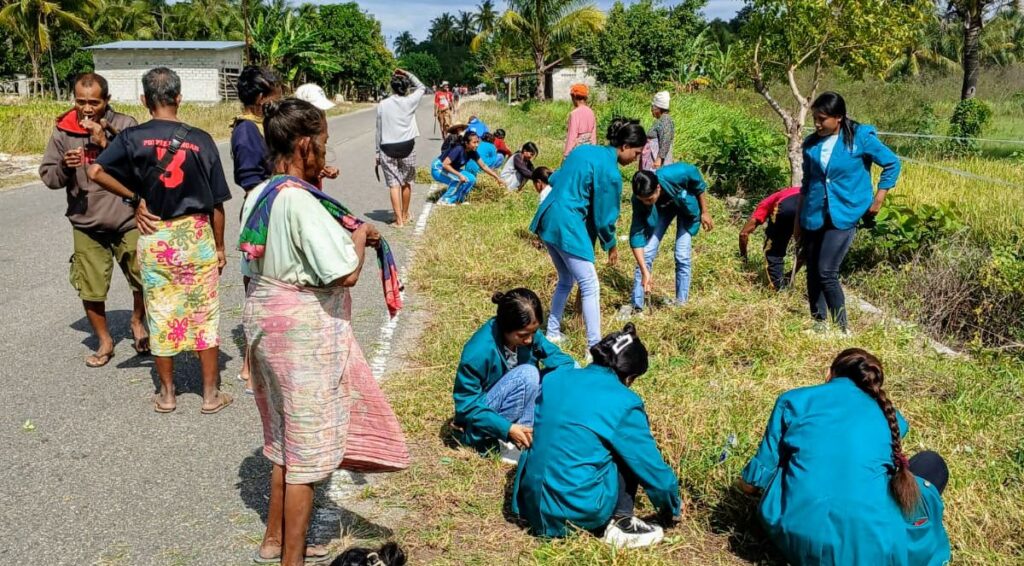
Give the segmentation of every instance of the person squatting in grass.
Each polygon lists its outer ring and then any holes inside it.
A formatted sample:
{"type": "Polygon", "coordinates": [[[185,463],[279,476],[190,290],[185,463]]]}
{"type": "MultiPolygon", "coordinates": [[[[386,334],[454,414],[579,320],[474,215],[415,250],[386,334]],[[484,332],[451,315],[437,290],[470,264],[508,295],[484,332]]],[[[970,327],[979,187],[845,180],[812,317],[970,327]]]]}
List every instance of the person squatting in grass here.
{"type": "MultiPolygon", "coordinates": [[[[765,230],[765,242],[763,247],[766,263],[767,276],[773,289],[779,291],[790,286],[793,278],[785,271],[785,259],[790,241],[793,234],[793,226],[796,221],[800,187],[795,186],[780,190],[768,196],[759,203],[739,234],[739,254],[742,259],[747,260],[749,237],[759,225],[767,223],[765,230]]],[[[799,269],[800,262],[798,257],[793,273],[799,269]]]]}
{"type": "Polygon", "coordinates": [[[89,179],[135,206],[139,232],[138,253],[151,347],[160,381],[160,392],[152,398],[155,411],[166,414],[175,410],[174,356],[184,351],[197,351],[202,368],[202,414],[215,414],[234,401],[230,395],[219,390],[219,276],[226,263],[223,238],[225,220],[223,203],[231,198],[217,146],[210,134],[182,123],[177,116],[181,100],[181,82],[175,71],[159,66],[144,74],[142,99],[153,119],[121,132],[88,169],[89,179]]]}
{"type": "Polygon", "coordinates": [[[495,179],[500,185],[504,186],[504,181],[486,164],[482,162],[477,150],[481,139],[473,132],[467,130],[462,133],[457,142],[453,142],[432,164],[431,172],[434,180],[447,186],[446,190],[438,200],[438,204],[450,206],[464,202],[476,182],[476,175],[465,170],[466,165],[471,162],[475,162],[480,169],[495,179]]]}
{"type": "Polygon", "coordinates": [[[254,562],[295,566],[311,560],[328,561],[325,548],[306,549],[306,540],[313,502],[313,484],[327,479],[342,463],[349,437],[351,386],[354,372],[370,372],[352,328],[350,288],[359,281],[367,248],[385,245],[372,224],[351,222],[344,207],[314,187],[326,162],[328,131],[325,113],[304,100],[288,99],[266,105],[265,133],[275,175],[254,189],[256,193],[245,203],[239,249],[246,255],[248,274],[252,279],[241,319],[251,353],[252,382],[263,427],[264,454],[271,462],[269,510],[263,542],[255,551],[254,562]]]}
{"type": "Polygon", "coordinates": [[[115,263],[119,266],[133,292],[133,310],[130,324],[134,348],[139,355],[148,354],[150,350],[141,280],[136,251],[139,236],[133,209],[117,196],[105,190],[87,176],[87,169],[120,132],[138,124],[133,117],[117,112],[109,105],[110,98],[107,80],[98,74],[86,73],[76,77],[73,89],[74,107],[58,117],[39,168],[39,175],[44,185],[51,189],[65,189],[67,199],[66,215],[72,227],[74,250],[70,263],[70,282],[77,291],[90,325],[98,341],[98,349],[84,360],[87,367],[96,368],[107,365],[114,356],[114,342],[108,328],[105,304],[115,263]]]}
{"type": "Polygon", "coordinates": [[[494,144],[495,139],[493,133],[488,132],[480,135],[481,139],[480,143],[477,149],[477,153],[480,157],[479,161],[470,161],[466,166],[465,170],[476,176],[480,176],[481,168],[478,163],[487,165],[491,170],[500,170],[504,162],[504,156],[501,155],[494,144]]]}
{"type": "Polygon", "coordinates": [[[506,133],[504,129],[499,128],[494,131],[495,140],[494,142],[498,152],[507,158],[511,157],[513,153],[505,143],[506,133]]]}
{"type": "Polygon", "coordinates": [[[638,485],[642,485],[664,525],[670,525],[682,513],[678,479],[659,451],[651,432],[643,401],[629,387],[648,370],[648,353],[631,322],[622,331],[609,334],[591,348],[593,363],[584,369],[567,368],[556,370],[544,378],[536,410],[532,445],[521,456],[512,494],[512,511],[528,521],[531,534],[544,537],[564,537],[571,527],[592,531],[613,546],[631,548],[655,544],[663,538],[662,528],[638,519],[634,513],[638,485]]]}
{"type": "Polygon", "coordinates": [[[453,396],[455,410],[454,425],[459,431],[457,438],[463,444],[485,452],[498,443],[503,461],[514,464],[518,462],[519,450],[531,446],[535,403],[540,390],[541,374],[560,367],[574,365],[573,359],[547,340],[539,329],[543,320],[543,311],[539,298],[530,289],[516,288],[505,293],[496,292],[491,299],[497,306],[496,315],[477,330],[464,347],[455,378],[453,396]]]}
{"type": "Polygon", "coordinates": [[[646,141],[645,131],[636,120],[614,118],[607,131],[608,145],[584,145],[573,150],[549,180],[556,188],[540,205],[530,228],[546,245],[558,275],[546,332],[547,338],[557,343],[562,340],[561,323],[567,301],[574,285],[579,284],[588,347],[597,344],[601,337],[600,289],[595,264],[594,242],[596,238],[608,255],[609,264],[614,264],[618,257],[616,226],[621,206],[622,182],[619,166],[629,165],[637,159],[646,141]]]}
{"type": "Polygon", "coordinates": [[[815,131],[803,142],[803,177],[798,205],[799,218],[794,227],[794,235],[806,259],[808,299],[814,324],[813,331],[821,333],[829,330],[828,321],[834,323],[842,334],[848,334],[848,319],[843,290],[838,277],[841,265],[853,242],[857,224],[862,218],[874,216],[879,212],[889,190],[895,188],[901,169],[899,157],[879,140],[874,127],[857,123],[849,117],[844,99],[834,92],[825,92],[812,103],[815,131]],[[871,170],[872,163],[882,167],[877,193],[873,192],[871,170]]]}
{"type": "Polygon", "coordinates": [[[539,153],[538,147],[532,142],[526,142],[522,147],[520,151],[512,155],[505,164],[500,173],[501,178],[505,181],[509,190],[517,190],[521,188],[525,182],[532,179],[534,168],[532,161],[539,153]]]}
{"type": "Polygon", "coordinates": [[[389,188],[391,201],[394,212],[394,226],[401,227],[411,220],[410,208],[411,204],[412,184],[415,180],[416,166],[415,141],[420,136],[416,119],[416,111],[427,89],[416,76],[401,69],[396,69],[390,81],[392,95],[379,103],[377,110],[376,139],[376,163],[383,171],[385,184],[389,188]]]}
{"type": "MultiPolygon", "coordinates": [[[[790,563],[801,565],[856,565],[939,566],[951,560],[950,544],[943,525],[942,492],[948,480],[948,470],[942,458],[934,452],[922,452],[908,459],[901,442],[909,427],[884,390],[885,377],[879,359],[862,349],[852,348],[842,351],[832,362],[826,383],[787,391],[777,399],[758,450],[742,472],[741,488],[752,495],[760,492],[759,514],[769,537],[790,563]]],[[[543,402],[538,410],[537,437],[541,432],[543,402]]]]}
{"type": "Polygon", "coordinates": [[[644,308],[645,294],[651,292],[653,285],[652,267],[661,243],[674,220],[676,224],[676,237],[674,255],[676,263],[675,300],[677,305],[683,305],[688,301],[692,272],[692,237],[696,235],[701,227],[709,231],[713,229],[713,221],[708,211],[705,196],[706,184],[698,169],[689,163],[681,162],[663,166],[655,172],[649,171],[639,171],[633,176],[632,217],[630,228],[630,243],[637,266],[635,271],[632,304],[624,309],[628,315],[631,307],[633,313],[641,312],[644,308]]]}
{"type": "MultiPolygon", "coordinates": [[[[233,120],[230,144],[233,166],[233,177],[236,184],[242,188],[247,199],[252,189],[270,177],[272,173],[272,165],[269,160],[263,133],[263,104],[278,99],[283,95],[283,82],[273,70],[250,65],[240,72],[237,87],[239,99],[244,107],[244,112],[233,120]]],[[[243,346],[245,356],[238,379],[242,381],[246,394],[252,394],[252,390],[247,348],[243,346]]],[[[249,278],[243,275],[244,289],[248,289],[249,278]]],[[[241,261],[245,262],[244,256],[241,261]]]]}

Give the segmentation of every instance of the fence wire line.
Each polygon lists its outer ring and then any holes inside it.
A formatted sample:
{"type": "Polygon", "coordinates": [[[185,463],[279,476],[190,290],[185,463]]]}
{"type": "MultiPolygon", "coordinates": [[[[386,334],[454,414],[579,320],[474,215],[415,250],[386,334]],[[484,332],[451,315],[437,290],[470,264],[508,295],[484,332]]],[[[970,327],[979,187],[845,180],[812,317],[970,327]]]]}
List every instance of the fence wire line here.
{"type": "Polygon", "coordinates": [[[1024,186],[1018,185],[1005,180],[988,177],[957,169],[936,164],[929,162],[903,156],[899,156],[901,160],[932,168],[951,174],[969,179],[991,183],[1015,189],[1024,189],[1024,186]]]}
{"type": "MultiPolygon", "coordinates": [[[[996,143],[1024,145],[1024,140],[1001,139],[983,138],[961,137],[932,134],[922,134],[903,132],[894,132],[876,131],[876,134],[886,136],[929,139],[939,139],[963,141],[973,141],[991,143],[996,143]]],[[[814,131],[814,127],[804,126],[803,131],[814,131]]]]}

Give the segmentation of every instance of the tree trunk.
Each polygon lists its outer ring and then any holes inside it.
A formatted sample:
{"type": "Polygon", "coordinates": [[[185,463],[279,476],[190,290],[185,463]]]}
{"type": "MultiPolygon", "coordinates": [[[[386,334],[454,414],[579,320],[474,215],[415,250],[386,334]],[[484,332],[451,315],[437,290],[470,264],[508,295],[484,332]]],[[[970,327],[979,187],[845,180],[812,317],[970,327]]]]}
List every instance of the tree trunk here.
{"type": "Polygon", "coordinates": [[[538,100],[545,100],[545,87],[546,83],[544,69],[545,62],[543,55],[543,51],[539,49],[535,49],[534,54],[534,60],[537,78],[537,84],[535,90],[535,98],[538,100]]]}
{"type": "Polygon", "coordinates": [[[29,89],[30,95],[41,95],[41,79],[40,58],[30,47],[29,52],[30,60],[32,68],[32,76],[33,80],[29,89]]]}
{"type": "Polygon", "coordinates": [[[52,46],[48,51],[51,70],[53,79],[54,89],[54,93],[58,101],[63,100],[62,92],[58,77],[56,71],[54,63],[52,51],[52,46]]]}
{"type": "Polygon", "coordinates": [[[983,26],[982,14],[979,10],[974,13],[968,15],[964,23],[963,80],[961,95],[961,100],[973,98],[976,94],[977,85],[980,73],[980,37],[983,26]]]}
{"type": "Polygon", "coordinates": [[[791,169],[791,182],[790,186],[801,186],[803,174],[802,167],[802,156],[803,134],[801,125],[796,124],[787,131],[787,156],[791,169]]]}

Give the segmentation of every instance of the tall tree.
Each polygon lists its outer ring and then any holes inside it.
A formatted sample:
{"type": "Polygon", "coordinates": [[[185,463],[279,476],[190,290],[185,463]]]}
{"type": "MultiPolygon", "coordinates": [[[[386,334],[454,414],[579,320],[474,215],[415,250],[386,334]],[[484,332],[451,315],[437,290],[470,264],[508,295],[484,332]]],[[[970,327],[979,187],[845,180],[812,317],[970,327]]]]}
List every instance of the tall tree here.
{"type": "Polygon", "coordinates": [[[813,100],[817,95],[823,71],[829,67],[838,67],[853,75],[882,72],[933,13],[934,4],[927,0],[749,0],[750,11],[744,33],[749,48],[746,56],[752,86],[781,118],[788,141],[788,155],[792,185],[799,185],[802,179],[802,150],[803,130],[813,100]],[[794,104],[785,107],[769,89],[776,81],[788,85],[794,104]],[[811,70],[805,74],[797,73],[803,69],[811,70]]]}
{"type": "MultiPolygon", "coordinates": [[[[499,20],[499,27],[504,31],[518,35],[529,45],[537,80],[535,96],[539,101],[545,98],[545,82],[544,69],[550,57],[568,57],[587,36],[603,29],[606,15],[592,3],[582,0],[508,0],[508,9],[499,20]]],[[[473,48],[477,50],[492,32],[482,32],[473,39],[473,48]]]]}
{"type": "Polygon", "coordinates": [[[457,19],[456,28],[456,33],[459,43],[464,44],[468,44],[476,34],[477,28],[474,16],[471,12],[460,11],[457,19]]]}
{"type": "Polygon", "coordinates": [[[401,57],[412,52],[416,46],[416,40],[409,31],[404,31],[395,38],[393,45],[396,55],[401,57]]]}
{"type": "Polygon", "coordinates": [[[92,35],[92,30],[83,15],[85,11],[96,8],[96,0],[8,0],[6,5],[0,11],[0,24],[9,29],[16,38],[24,44],[28,53],[32,69],[32,78],[38,81],[41,77],[41,66],[44,53],[50,53],[50,60],[55,92],[61,98],[60,86],[56,74],[51,50],[53,30],[58,26],[76,30],[87,35],[92,35]]]}
{"type": "Polygon", "coordinates": [[[259,9],[252,23],[252,47],[255,63],[277,69],[287,81],[293,83],[299,78],[306,80],[331,76],[342,69],[337,55],[325,45],[323,36],[312,27],[313,18],[302,19],[282,2],[275,6],[269,6],[259,9]]]}
{"type": "Polygon", "coordinates": [[[972,98],[976,95],[982,60],[981,53],[981,37],[983,29],[988,20],[995,16],[1001,8],[1010,5],[1010,0],[948,0],[947,5],[948,14],[963,23],[963,52],[962,56],[963,78],[961,94],[961,100],[972,98]]]}
{"type": "Polygon", "coordinates": [[[433,19],[429,30],[430,40],[441,44],[448,45],[455,43],[457,36],[457,22],[454,16],[447,12],[445,12],[433,19]]]}
{"type": "Polygon", "coordinates": [[[489,32],[493,30],[497,22],[499,15],[495,8],[493,0],[485,0],[478,5],[474,18],[476,26],[478,32],[489,32]]]}
{"type": "Polygon", "coordinates": [[[380,22],[362,10],[356,2],[319,6],[318,31],[324,39],[324,48],[336,54],[341,67],[340,71],[334,75],[332,83],[349,91],[351,87],[380,87],[384,85],[394,68],[395,61],[393,56],[386,46],[382,32],[380,22]]]}
{"type": "Polygon", "coordinates": [[[901,50],[900,54],[890,63],[885,73],[886,78],[890,79],[902,76],[919,77],[925,69],[934,69],[946,72],[954,72],[960,69],[959,63],[945,54],[942,49],[942,41],[947,32],[943,28],[943,23],[936,14],[930,17],[928,22],[913,36],[901,50]]]}
{"type": "Polygon", "coordinates": [[[158,37],[160,31],[158,23],[151,6],[147,0],[102,0],[92,23],[93,28],[97,35],[103,38],[113,40],[149,40],[158,37]]]}

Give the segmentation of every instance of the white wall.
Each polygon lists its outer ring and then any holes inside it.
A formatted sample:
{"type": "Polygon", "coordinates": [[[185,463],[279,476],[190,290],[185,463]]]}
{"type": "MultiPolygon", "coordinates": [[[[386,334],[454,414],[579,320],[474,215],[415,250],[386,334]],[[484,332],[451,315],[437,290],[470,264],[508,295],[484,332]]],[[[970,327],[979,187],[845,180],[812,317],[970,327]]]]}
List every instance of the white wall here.
{"type": "Polygon", "coordinates": [[[141,78],[150,69],[160,66],[171,68],[180,76],[182,83],[182,97],[185,102],[220,102],[219,73],[220,68],[242,69],[242,49],[238,48],[217,51],[207,50],[97,50],[93,52],[95,71],[108,79],[112,100],[126,102],[137,102],[142,93],[141,78]]]}
{"type": "Polygon", "coordinates": [[[596,79],[588,73],[588,68],[585,63],[577,66],[556,68],[552,73],[552,96],[554,100],[570,100],[570,89],[573,84],[580,83],[586,84],[593,89],[596,85],[596,79]]]}

